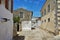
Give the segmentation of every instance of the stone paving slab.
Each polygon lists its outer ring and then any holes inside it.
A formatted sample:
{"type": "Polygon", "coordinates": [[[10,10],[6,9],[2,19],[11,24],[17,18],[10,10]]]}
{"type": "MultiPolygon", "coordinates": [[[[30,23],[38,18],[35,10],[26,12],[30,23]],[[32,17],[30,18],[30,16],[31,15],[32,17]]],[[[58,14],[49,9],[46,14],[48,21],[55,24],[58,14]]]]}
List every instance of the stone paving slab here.
{"type": "Polygon", "coordinates": [[[30,31],[23,31],[19,33],[19,36],[22,36],[20,35],[25,36],[25,40],[45,40],[46,39],[47,40],[47,38],[53,36],[53,35],[41,29],[36,28],[38,29],[30,31]],[[45,39],[42,38],[46,37],[45,38],[45,39]]]}
{"type": "Polygon", "coordinates": [[[55,35],[51,34],[44,30],[40,29],[36,29],[36,30],[29,31],[25,31],[19,32],[19,37],[16,37],[15,40],[22,40],[23,38],[24,37],[20,38],[20,36],[25,36],[25,39],[23,40],[60,40],[60,36],[59,35],[57,36],[53,36],[55,35]]]}

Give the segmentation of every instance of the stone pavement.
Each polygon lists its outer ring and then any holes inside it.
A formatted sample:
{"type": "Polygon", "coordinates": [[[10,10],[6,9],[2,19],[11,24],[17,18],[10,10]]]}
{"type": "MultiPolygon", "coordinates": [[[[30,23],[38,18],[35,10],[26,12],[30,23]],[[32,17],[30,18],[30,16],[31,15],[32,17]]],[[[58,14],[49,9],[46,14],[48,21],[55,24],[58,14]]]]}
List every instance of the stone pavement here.
{"type": "Polygon", "coordinates": [[[26,38],[23,36],[16,36],[12,39],[15,40],[24,40],[26,38]]]}
{"type": "Polygon", "coordinates": [[[53,37],[55,35],[48,33],[48,32],[38,28],[34,29],[36,30],[26,31],[19,32],[19,36],[25,36],[25,40],[54,40],[53,37]]]}

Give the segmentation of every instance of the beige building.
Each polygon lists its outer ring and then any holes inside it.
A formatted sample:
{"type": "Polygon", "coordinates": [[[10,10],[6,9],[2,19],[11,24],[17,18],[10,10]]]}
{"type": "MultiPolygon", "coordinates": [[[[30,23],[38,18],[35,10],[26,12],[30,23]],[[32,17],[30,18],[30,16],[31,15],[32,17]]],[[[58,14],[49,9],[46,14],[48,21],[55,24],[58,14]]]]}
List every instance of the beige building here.
{"type": "Polygon", "coordinates": [[[30,11],[26,10],[26,9],[21,8],[14,11],[14,16],[19,16],[20,17],[20,21],[27,20],[31,20],[32,16],[32,13],[34,12],[30,11]]]}
{"type": "Polygon", "coordinates": [[[50,32],[51,33],[56,34],[54,35],[59,34],[60,28],[59,30],[60,26],[60,0],[46,0],[45,4],[44,5],[41,10],[42,15],[41,20],[42,21],[41,28],[50,32]]]}
{"type": "Polygon", "coordinates": [[[20,18],[20,22],[18,26],[17,24],[17,31],[21,31],[22,29],[22,21],[31,21],[32,16],[33,12],[31,11],[25,10],[27,9],[19,8],[21,9],[14,10],[14,16],[19,16],[20,18]]]}

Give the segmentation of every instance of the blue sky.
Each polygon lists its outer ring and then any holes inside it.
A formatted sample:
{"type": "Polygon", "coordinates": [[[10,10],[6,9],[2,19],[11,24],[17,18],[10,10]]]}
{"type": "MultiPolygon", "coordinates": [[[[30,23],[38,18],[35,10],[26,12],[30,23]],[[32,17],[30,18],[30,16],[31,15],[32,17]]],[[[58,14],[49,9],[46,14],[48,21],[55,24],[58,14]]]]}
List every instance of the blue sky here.
{"type": "Polygon", "coordinates": [[[41,17],[41,15],[40,11],[42,7],[45,2],[45,0],[14,0],[13,10],[14,9],[15,10],[19,8],[23,8],[28,10],[33,11],[33,16],[36,17],[41,17]]]}

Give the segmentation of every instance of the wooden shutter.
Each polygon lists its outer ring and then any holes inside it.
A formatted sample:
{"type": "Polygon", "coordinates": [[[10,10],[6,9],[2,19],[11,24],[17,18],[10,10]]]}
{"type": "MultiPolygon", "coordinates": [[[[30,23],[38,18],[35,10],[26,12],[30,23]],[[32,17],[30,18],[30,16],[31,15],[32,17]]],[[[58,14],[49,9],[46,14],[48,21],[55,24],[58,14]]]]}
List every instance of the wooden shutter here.
{"type": "Polygon", "coordinates": [[[1,4],[1,0],[0,0],[0,4],[1,4]]]}
{"type": "Polygon", "coordinates": [[[8,0],[5,0],[5,8],[8,9],[8,0]]]}
{"type": "Polygon", "coordinates": [[[13,0],[11,0],[11,13],[13,13],[13,0]]]}

